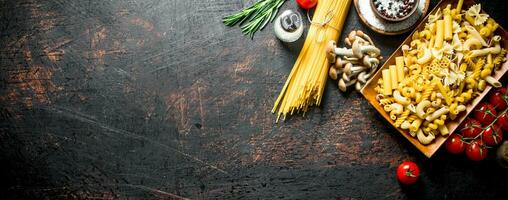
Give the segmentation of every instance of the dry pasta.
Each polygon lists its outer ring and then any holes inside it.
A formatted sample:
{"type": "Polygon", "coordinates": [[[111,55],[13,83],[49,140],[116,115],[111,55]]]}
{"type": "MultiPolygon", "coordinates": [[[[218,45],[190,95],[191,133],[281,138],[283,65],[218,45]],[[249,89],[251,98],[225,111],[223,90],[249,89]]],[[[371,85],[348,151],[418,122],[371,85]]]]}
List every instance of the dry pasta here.
{"type": "Polygon", "coordinates": [[[337,40],[341,33],[343,25],[350,7],[351,0],[337,0],[333,1],[320,1],[315,10],[313,18],[313,22],[310,27],[302,49],[297,59],[283,88],[274,104],[272,111],[274,114],[277,110],[277,122],[280,117],[284,119],[289,114],[300,111],[307,112],[310,106],[316,105],[319,106],[321,102],[322,96],[327,78],[328,68],[328,64],[326,60],[326,51],[327,42],[331,40],[337,40]]]}
{"type": "Polygon", "coordinates": [[[378,99],[393,120],[395,126],[409,131],[410,135],[417,138],[424,145],[432,142],[436,135],[448,135],[449,131],[446,125],[447,120],[453,120],[462,112],[466,111],[466,105],[489,85],[496,87],[500,86],[500,82],[493,78],[493,74],[505,60],[506,50],[501,48],[500,37],[494,32],[498,27],[497,23],[486,15],[473,15],[469,13],[479,13],[481,9],[479,4],[472,6],[466,11],[462,11],[463,0],[459,0],[456,6],[448,5],[442,10],[430,15],[425,28],[414,33],[410,45],[403,45],[401,56],[395,58],[395,65],[389,65],[388,69],[382,69],[383,81],[378,81],[377,92],[383,95],[383,99],[378,99]]]}

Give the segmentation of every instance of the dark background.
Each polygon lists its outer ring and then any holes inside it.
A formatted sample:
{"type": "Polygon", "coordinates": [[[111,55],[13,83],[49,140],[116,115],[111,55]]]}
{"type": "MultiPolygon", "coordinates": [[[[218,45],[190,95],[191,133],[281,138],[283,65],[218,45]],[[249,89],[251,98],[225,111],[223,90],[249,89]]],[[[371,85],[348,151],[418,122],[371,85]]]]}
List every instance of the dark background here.
{"type": "MultiPolygon", "coordinates": [[[[40,0],[0,0],[0,118],[0,199],[186,199],[406,199],[410,198],[433,199],[503,199],[508,188],[508,170],[499,168],[492,158],[480,163],[471,162],[464,156],[452,156],[441,150],[429,160],[401,136],[356,92],[340,94],[334,81],[329,80],[321,108],[314,108],[304,117],[298,115],[282,123],[275,123],[275,116],[269,112],[298,54],[299,47],[286,47],[274,37],[270,27],[256,34],[253,40],[242,35],[238,27],[225,27],[220,17],[237,11],[253,1],[225,0],[40,0]],[[401,187],[395,179],[395,167],[404,160],[413,160],[421,166],[422,180],[412,187],[401,187]]],[[[352,6],[342,35],[356,29],[367,31],[382,49],[383,56],[389,56],[406,36],[385,36],[370,32],[360,21],[352,6]]],[[[507,1],[483,0],[482,7],[504,26],[508,27],[506,16],[507,1]]],[[[292,0],[281,8],[297,8],[292,0]]],[[[431,8],[438,2],[432,1],[431,8]]]]}

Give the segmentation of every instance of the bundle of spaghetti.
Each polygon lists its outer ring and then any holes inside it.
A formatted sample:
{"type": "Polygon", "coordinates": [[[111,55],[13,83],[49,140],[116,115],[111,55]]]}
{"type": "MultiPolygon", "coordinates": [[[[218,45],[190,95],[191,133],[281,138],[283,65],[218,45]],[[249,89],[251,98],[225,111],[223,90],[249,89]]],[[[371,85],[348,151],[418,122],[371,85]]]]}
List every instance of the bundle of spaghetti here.
{"type": "Polygon", "coordinates": [[[325,0],[319,2],[315,10],[310,28],[302,49],[276,101],[272,110],[274,114],[278,108],[277,121],[281,116],[284,120],[287,115],[302,111],[307,112],[309,107],[315,105],[319,106],[322,98],[327,77],[329,64],[326,58],[326,47],[329,40],[337,40],[341,33],[350,6],[351,0],[325,0]]]}

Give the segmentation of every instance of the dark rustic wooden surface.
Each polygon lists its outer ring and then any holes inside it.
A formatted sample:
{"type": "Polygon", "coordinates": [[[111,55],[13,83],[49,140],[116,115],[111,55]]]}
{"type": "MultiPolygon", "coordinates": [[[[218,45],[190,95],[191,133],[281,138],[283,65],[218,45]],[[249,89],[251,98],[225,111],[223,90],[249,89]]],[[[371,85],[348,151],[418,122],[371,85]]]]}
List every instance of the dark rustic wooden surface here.
{"type": "MultiPolygon", "coordinates": [[[[221,17],[239,10],[252,1],[230,0],[40,0],[0,0],[0,75],[1,79],[0,174],[0,199],[126,199],[406,199],[410,198],[433,199],[500,199],[508,187],[508,173],[490,160],[474,164],[462,156],[451,156],[442,151],[428,160],[392,129],[357,92],[341,94],[334,83],[329,80],[322,108],[315,108],[304,117],[293,117],[285,123],[275,123],[275,116],[269,112],[298,54],[298,46],[285,46],[276,39],[270,29],[258,32],[252,40],[241,35],[239,29],[223,26],[221,17]],[[416,186],[401,187],[395,179],[395,167],[404,160],[413,160],[421,166],[422,179],[416,186]]],[[[385,37],[367,30],[360,22],[352,6],[343,34],[358,28],[369,33],[383,49],[383,55],[388,57],[406,35],[385,37]]],[[[485,9],[504,26],[508,27],[505,15],[508,3],[500,1],[482,1],[485,9]]],[[[294,1],[288,1],[282,8],[296,8],[294,1]]]]}

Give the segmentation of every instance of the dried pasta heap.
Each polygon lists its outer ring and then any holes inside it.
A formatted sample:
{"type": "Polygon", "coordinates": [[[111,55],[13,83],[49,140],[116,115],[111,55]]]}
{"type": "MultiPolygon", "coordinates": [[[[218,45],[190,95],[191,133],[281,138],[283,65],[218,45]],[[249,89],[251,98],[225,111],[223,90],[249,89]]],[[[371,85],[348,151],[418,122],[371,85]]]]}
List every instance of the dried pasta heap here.
{"type": "Polygon", "coordinates": [[[316,105],[320,105],[327,77],[328,69],[328,64],[326,58],[326,50],[327,42],[331,40],[337,40],[340,35],[343,25],[348,13],[351,0],[328,0],[319,2],[316,8],[310,28],[303,47],[290,73],[290,74],[277,99],[272,110],[274,114],[278,108],[277,121],[281,117],[284,119],[289,114],[300,111],[307,112],[310,106],[316,105]]]}
{"type": "Polygon", "coordinates": [[[501,37],[493,32],[500,26],[486,14],[481,13],[481,8],[479,4],[472,6],[466,11],[461,10],[463,0],[460,0],[454,9],[450,5],[428,17],[428,21],[424,29],[413,34],[411,43],[402,47],[403,55],[395,59],[395,64],[382,71],[382,78],[378,80],[378,85],[375,89],[379,93],[377,97],[379,102],[389,114],[396,127],[408,130],[412,137],[417,137],[420,143],[425,145],[431,143],[438,134],[445,135],[449,134],[445,121],[455,119],[458,114],[466,110],[466,105],[486,88],[487,84],[497,87],[502,85],[490,75],[500,67],[505,58],[506,50],[502,48],[500,43],[501,37]]]}

